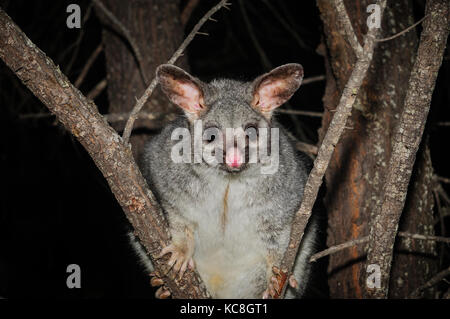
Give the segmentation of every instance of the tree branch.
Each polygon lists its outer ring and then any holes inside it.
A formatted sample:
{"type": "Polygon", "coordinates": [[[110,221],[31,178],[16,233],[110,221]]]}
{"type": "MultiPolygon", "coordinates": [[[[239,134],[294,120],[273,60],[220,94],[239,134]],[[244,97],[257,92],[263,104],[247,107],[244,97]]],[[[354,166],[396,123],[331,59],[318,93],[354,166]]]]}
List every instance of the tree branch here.
{"type": "Polygon", "coordinates": [[[437,284],[446,277],[450,275],[450,267],[440,272],[434,276],[423,285],[417,288],[409,297],[410,298],[417,298],[420,296],[420,292],[437,284]]]}
{"type": "Polygon", "coordinates": [[[349,42],[357,58],[361,58],[363,53],[363,47],[361,46],[355,33],[350,19],[347,13],[344,2],[343,0],[334,0],[335,7],[338,14],[338,19],[341,26],[341,30],[344,31],[345,37],[349,42]]]}
{"type": "MultiPolygon", "coordinates": [[[[314,162],[314,166],[308,178],[304,191],[300,208],[294,217],[290,237],[290,241],[281,264],[282,278],[285,280],[292,271],[293,267],[301,241],[321,184],[335,147],[339,140],[341,135],[345,128],[347,119],[351,113],[353,105],[371,62],[376,42],[375,41],[376,36],[380,31],[375,28],[370,29],[365,37],[363,52],[355,64],[351,75],[344,89],[338,106],[321,145],[319,149],[318,154],[314,162]]],[[[386,5],[386,0],[378,0],[381,10],[381,16],[386,5]]],[[[286,287],[286,280],[281,283],[283,288],[281,294],[283,297],[286,287]]],[[[348,17],[345,11],[336,9],[341,16],[344,14],[348,17]]]]}
{"type": "MultiPolygon", "coordinates": [[[[6,64],[21,80],[35,96],[39,98],[69,131],[75,136],[88,152],[106,179],[114,195],[124,211],[126,216],[134,228],[136,234],[149,253],[155,267],[160,273],[167,273],[166,258],[162,259],[153,258],[160,252],[162,246],[169,244],[168,224],[153,194],[149,189],[132,156],[131,150],[123,143],[121,138],[106,122],[98,112],[95,104],[84,97],[79,90],[75,88],[48,57],[38,48],[26,36],[4,11],[0,8],[0,57],[6,64]]],[[[189,271],[180,282],[168,277],[163,278],[175,298],[204,298],[210,296],[197,273],[189,271]]]]}
{"type": "Polygon", "coordinates": [[[91,100],[95,100],[95,99],[106,87],[108,83],[106,77],[99,82],[87,93],[86,97],[91,100]]]}
{"type": "Polygon", "coordinates": [[[75,81],[74,84],[75,87],[79,88],[82,83],[83,82],[85,77],[89,71],[92,65],[95,61],[100,53],[102,52],[103,48],[102,44],[99,44],[95,50],[93,51],[91,55],[88,59],[86,63],[81,72],[75,81]]]}
{"type": "Polygon", "coordinates": [[[366,287],[365,292],[367,297],[374,298],[387,298],[389,289],[389,281],[393,252],[393,248],[398,227],[398,223],[403,209],[408,186],[416,155],[423,133],[437,76],[442,60],[448,34],[448,17],[450,3],[446,0],[428,0],[425,13],[430,14],[430,18],[425,21],[418,50],[417,57],[412,70],[403,110],[393,136],[393,142],[392,151],[385,182],[383,199],[380,211],[374,214],[374,220],[371,221],[367,265],[374,264],[379,265],[381,272],[381,287],[372,289],[366,287]]]}
{"type": "Polygon", "coordinates": [[[401,31],[389,37],[384,38],[375,40],[378,42],[383,42],[391,40],[396,38],[408,32],[424,21],[429,15],[426,15],[418,21],[412,25],[401,31]]]}
{"type": "MultiPolygon", "coordinates": [[[[369,236],[365,236],[363,237],[348,241],[328,248],[315,254],[310,258],[310,262],[314,262],[321,258],[326,256],[331,255],[342,250],[358,245],[366,243],[369,241],[369,236]]],[[[416,240],[426,240],[446,243],[450,245],[450,237],[445,237],[428,235],[416,234],[405,232],[398,232],[398,237],[415,239],[416,240]]]]}
{"type": "Polygon", "coordinates": [[[275,111],[277,112],[275,113],[291,114],[295,115],[299,115],[311,117],[323,117],[323,112],[306,111],[300,110],[290,110],[280,109],[275,111]]]}

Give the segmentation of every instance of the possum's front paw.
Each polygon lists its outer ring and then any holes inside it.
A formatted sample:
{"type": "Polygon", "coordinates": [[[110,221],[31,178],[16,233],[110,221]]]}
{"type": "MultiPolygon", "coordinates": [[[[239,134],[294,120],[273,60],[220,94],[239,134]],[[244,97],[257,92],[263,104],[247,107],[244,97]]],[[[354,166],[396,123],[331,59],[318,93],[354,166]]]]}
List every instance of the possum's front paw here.
{"type": "Polygon", "coordinates": [[[174,242],[167,246],[163,248],[157,258],[160,258],[167,254],[171,254],[168,264],[169,268],[168,271],[172,270],[176,273],[179,273],[180,280],[188,267],[192,270],[196,267],[193,259],[194,247],[194,240],[187,240],[182,243],[174,242]]]}
{"type": "MultiPolygon", "coordinates": [[[[278,268],[274,266],[272,269],[273,274],[270,278],[268,285],[268,287],[264,292],[262,296],[263,299],[270,299],[268,298],[276,299],[280,298],[282,293],[282,289],[287,277],[285,273],[278,268]]],[[[290,275],[288,282],[290,287],[294,288],[298,288],[298,283],[294,276],[290,275]]]]}

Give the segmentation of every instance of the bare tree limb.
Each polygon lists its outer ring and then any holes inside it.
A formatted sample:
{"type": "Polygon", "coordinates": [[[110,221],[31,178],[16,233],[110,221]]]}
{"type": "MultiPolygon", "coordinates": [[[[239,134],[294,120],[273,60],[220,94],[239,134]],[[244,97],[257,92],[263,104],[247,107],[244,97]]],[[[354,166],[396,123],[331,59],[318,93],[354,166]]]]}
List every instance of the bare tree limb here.
{"type": "Polygon", "coordinates": [[[93,89],[91,89],[86,96],[88,99],[95,100],[96,97],[106,88],[107,84],[107,79],[105,78],[98,82],[93,89]]]}
{"type": "Polygon", "coordinates": [[[435,175],[436,180],[443,183],[450,184],[450,178],[443,177],[435,175]]]}
{"type": "MultiPolygon", "coordinates": [[[[231,5],[225,0],[221,0],[218,4],[211,9],[202,17],[189,34],[180,46],[175,52],[172,56],[167,63],[170,64],[174,64],[198,32],[205,22],[209,20],[216,12],[222,8],[229,8],[226,6],[231,5]]],[[[133,125],[137,118],[140,111],[148,99],[152,94],[158,83],[155,76],[143,94],[136,103],[131,112],[131,114],[126,124],[122,137],[125,144],[127,144],[131,135],[133,125]]]]}
{"type": "MultiPolygon", "coordinates": [[[[300,141],[298,141],[295,143],[296,149],[297,149],[310,155],[316,156],[318,151],[318,147],[314,145],[305,143],[300,141]]],[[[314,157],[313,158],[314,160],[314,157]]]]}
{"type": "Polygon", "coordinates": [[[408,32],[424,21],[430,15],[425,15],[425,16],[415,23],[409,27],[399,32],[392,36],[375,40],[378,42],[383,42],[391,40],[396,38],[408,32]]]}
{"type": "MultiPolygon", "coordinates": [[[[353,105],[371,62],[376,42],[375,39],[379,31],[377,28],[370,28],[365,38],[363,51],[355,64],[351,75],[344,89],[335,113],[320,147],[312,170],[305,186],[300,208],[294,217],[290,237],[290,241],[281,264],[281,270],[283,274],[281,286],[283,287],[281,294],[283,297],[286,287],[286,280],[292,272],[293,267],[301,241],[321,184],[335,147],[339,140],[341,135],[345,128],[347,120],[352,110],[353,105]]],[[[382,15],[386,4],[386,0],[379,0],[380,10],[382,15]]],[[[337,8],[340,18],[345,20],[344,14],[348,20],[347,13],[337,8]]]]}
{"type": "Polygon", "coordinates": [[[323,112],[306,111],[298,110],[290,110],[280,109],[275,111],[277,112],[275,113],[291,114],[295,115],[299,115],[313,117],[323,117],[323,112]]]}
{"type": "Polygon", "coordinates": [[[81,72],[75,81],[74,84],[75,87],[79,88],[82,83],[83,82],[85,77],[89,71],[92,65],[95,61],[100,53],[102,52],[103,48],[102,44],[99,44],[96,49],[92,52],[81,72]]]}
{"type": "Polygon", "coordinates": [[[435,83],[442,60],[448,34],[449,10],[450,3],[446,0],[428,0],[425,13],[430,14],[430,18],[425,21],[418,50],[417,57],[412,70],[403,110],[393,137],[392,153],[388,167],[384,189],[384,195],[380,211],[374,214],[374,218],[371,222],[368,253],[366,265],[375,264],[379,266],[381,271],[381,287],[372,289],[366,287],[365,292],[366,296],[372,298],[387,298],[389,290],[389,281],[393,252],[393,248],[400,218],[405,200],[408,186],[416,155],[422,136],[429,109],[435,83]]]}
{"type": "Polygon", "coordinates": [[[364,236],[364,237],[351,240],[334,246],[328,248],[315,254],[310,258],[310,262],[314,262],[321,258],[338,252],[348,248],[368,242],[369,238],[368,236],[364,236]]]}
{"type": "MultiPolygon", "coordinates": [[[[163,124],[175,119],[177,115],[173,113],[157,112],[140,112],[138,119],[153,121],[157,122],[153,127],[162,127],[163,124]],[[156,125],[161,123],[161,126],[156,125]]],[[[127,121],[130,115],[128,111],[123,113],[114,113],[102,114],[103,117],[110,123],[120,122],[127,121]]],[[[20,114],[18,118],[22,120],[37,119],[44,119],[56,116],[55,114],[49,113],[31,113],[29,114],[20,114]]],[[[314,150],[314,145],[307,144],[310,151],[314,150]]],[[[306,146],[301,149],[299,150],[306,151],[306,146]]],[[[89,96],[86,97],[89,98],[89,96]]],[[[90,98],[93,99],[93,97],[90,98]]]]}
{"type": "Polygon", "coordinates": [[[342,29],[340,30],[344,31],[345,37],[349,42],[354,51],[357,58],[362,57],[363,52],[363,48],[359,42],[356,33],[355,33],[350,19],[347,13],[344,2],[343,0],[334,0],[335,7],[338,14],[339,20],[339,24],[340,22],[342,29]]]}
{"type": "Polygon", "coordinates": [[[420,292],[437,284],[448,276],[450,275],[450,267],[440,272],[434,276],[428,281],[423,285],[417,288],[409,297],[410,298],[417,298],[420,296],[420,292]]]}
{"type": "MultiPolygon", "coordinates": [[[[369,241],[369,236],[365,236],[363,237],[348,241],[328,248],[315,254],[310,258],[310,262],[314,262],[321,258],[335,253],[348,248],[358,245],[366,243],[369,241]]],[[[427,240],[446,243],[450,245],[450,237],[432,236],[430,235],[414,234],[406,232],[399,232],[397,237],[405,238],[409,238],[417,240],[427,240]]]]}
{"type": "Polygon", "coordinates": [[[415,239],[416,240],[428,240],[450,244],[450,237],[446,237],[430,235],[415,234],[406,232],[401,232],[400,230],[397,235],[398,237],[415,239]]]}
{"type": "MultiPolygon", "coordinates": [[[[155,267],[160,273],[167,273],[166,259],[154,259],[160,251],[162,246],[169,244],[168,224],[153,194],[149,189],[134,160],[130,149],[122,141],[121,137],[106,122],[98,112],[94,103],[83,96],[79,90],[75,88],[48,57],[38,48],[26,36],[4,11],[0,8],[0,57],[6,64],[21,80],[35,96],[39,98],[68,130],[73,134],[86,149],[105,178],[117,200],[134,229],[141,242],[149,253],[155,267]]],[[[197,273],[189,271],[180,282],[168,277],[163,278],[175,298],[204,298],[210,296],[197,273]]]]}
{"type": "Polygon", "coordinates": [[[316,82],[323,81],[327,78],[326,77],[325,75],[319,75],[317,76],[313,76],[306,78],[302,80],[302,86],[304,86],[304,85],[316,82]]]}
{"type": "MultiPolygon", "coordinates": [[[[167,113],[145,112],[140,112],[139,115],[138,119],[153,120],[160,120],[163,118],[167,118],[168,121],[173,120],[175,119],[176,115],[177,114],[171,113],[167,114],[167,113]]],[[[109,123],[115,122],[125,121],[129,118],[130,114],[131,113],[110,113],[104,115],[104,116],[109,123]]]]}

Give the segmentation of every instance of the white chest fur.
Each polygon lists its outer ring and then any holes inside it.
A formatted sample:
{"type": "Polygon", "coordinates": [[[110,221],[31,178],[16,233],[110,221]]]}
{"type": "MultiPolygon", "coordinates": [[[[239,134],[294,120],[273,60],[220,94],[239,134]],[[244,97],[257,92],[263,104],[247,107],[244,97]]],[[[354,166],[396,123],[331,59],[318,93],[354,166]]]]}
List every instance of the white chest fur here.
{"type": "Polygon", "coordinates": [[[255,290],[255,285],[251,283],[266,272],[267,266],[267,252],[259,236],[255,221],[255,212],[259,210],[256,203],[252,202],[251,196],[247,196],[249,186],[237,180],[216,180],[212,184],[215,188],[206,193],[204,201],[197,201],[195,206],[190,207],[185,213],[187,217],[196,223],[194,259],[198,270],[208,289],[215,298],[255,298],[259,292],[255,290]]]}

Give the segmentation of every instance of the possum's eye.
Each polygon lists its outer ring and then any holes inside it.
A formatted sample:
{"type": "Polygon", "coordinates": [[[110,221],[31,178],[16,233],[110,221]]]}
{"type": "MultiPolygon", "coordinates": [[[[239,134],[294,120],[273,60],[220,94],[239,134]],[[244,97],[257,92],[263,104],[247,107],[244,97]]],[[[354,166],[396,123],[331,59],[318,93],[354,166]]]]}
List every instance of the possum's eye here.
{"type": "Polygon", "coordinates": [[[206,129],[205,130],[203,134],[203,141],[207,143],[210,143],[216,140],[217,139],[219,134],[220,134],[220,130],[216,127],[213,126],[206,129]]]}
{"type": "Polygon", "coordinates": [[[258,129],[256,125],[254,124],[248,124],[245,129],[245,133],[246,135],[250,141],[254,141],[257,139],[258,135],[258,129]]]}

